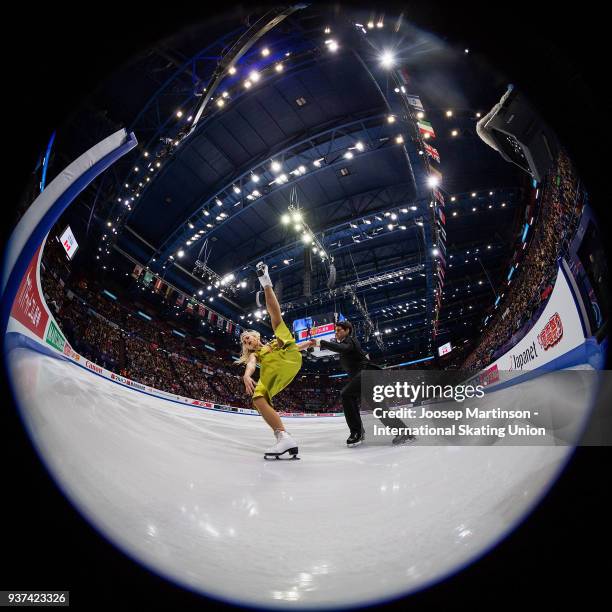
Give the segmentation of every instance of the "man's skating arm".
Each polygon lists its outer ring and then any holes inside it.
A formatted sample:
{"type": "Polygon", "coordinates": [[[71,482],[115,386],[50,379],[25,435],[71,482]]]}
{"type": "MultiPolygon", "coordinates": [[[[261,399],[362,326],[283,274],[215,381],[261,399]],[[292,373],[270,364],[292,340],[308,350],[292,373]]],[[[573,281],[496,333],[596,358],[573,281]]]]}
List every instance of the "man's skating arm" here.
{"type": "Polygon", "coordinates": [[[351,338],[346,342],[331,342],[324,340],[319,340],[318,342],[320,347],[325,348],[334,352],[341,353],[339,354],[347,353],[354,350],[354,345],[351,338]]]}

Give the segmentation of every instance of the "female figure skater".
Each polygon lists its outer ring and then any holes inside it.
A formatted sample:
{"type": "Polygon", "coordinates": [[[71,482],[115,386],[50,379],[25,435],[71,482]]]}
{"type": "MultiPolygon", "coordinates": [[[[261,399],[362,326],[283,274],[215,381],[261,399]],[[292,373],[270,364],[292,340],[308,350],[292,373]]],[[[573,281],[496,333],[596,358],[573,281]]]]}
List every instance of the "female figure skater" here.
{"type": "Polygon", "coordinates": [[[301,351],[314,346],[314,340],[304,342],[298,347],[293,336],[282,319],[280,307],[272,286],[267,265],[260,261],[256,267],[259,279],[264,291],[267,308],[276,339],[267,344],[262,344],[259,333],[255,331],[246,331],[241,334],[242,354],[237,363],[246,363],[246,369],[243,379],[247,393],[252,395],[254,405],[269,426],[273,429],[277,442],[265,452],[264,458],[277,458],[288,452],[293,459],[297,458],[298,446],[294,439],[286,432],[283,423],[272,405],[272,398],[285,388],[294,378],[301,368],[302,362],[301,351]],[[257,383],[251,378],[258,362],[260,366],[260,377],[257,383]]]}

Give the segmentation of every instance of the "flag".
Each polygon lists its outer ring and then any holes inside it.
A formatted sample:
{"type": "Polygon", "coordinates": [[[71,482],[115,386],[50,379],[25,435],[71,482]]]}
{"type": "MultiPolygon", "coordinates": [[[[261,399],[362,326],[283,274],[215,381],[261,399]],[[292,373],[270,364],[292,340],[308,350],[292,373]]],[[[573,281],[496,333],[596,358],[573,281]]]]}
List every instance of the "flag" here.
{"type": "Polygon", "coordinates": [[[406,97],[409,104],[410,105],[420,111],[424,111],[424,108],[421,101],[419,97],[414,95],[407,95],[406,97]]]}
{"type": "Polygon", "coordinates": [[[206,316],[206,310],[204,306],[200,305],[198,307],[199,316],[202,316],[200,317],[205,318],[206,316]]]}
{"type": "Polygon", "coordinates": [[[143,270],[143,267],[139,265],[135,265],[134,269],[131,275],[133,278],[138,279],[140,276],[143,270]]]}
{"type": "Polygon", "coordinates": [[[443,211],[442,207],[436,207],[436,210],[442,224],[445,225],[446,221],[445,215],[443,211]]]}
{"type": "Polygon", "coordinates": [[[445,205],[445,201],[442,193],[436,188],[433,189],[433,194],[436,200],[440,205],[442,207],[446,206],[445,205]]]}
{"type": "Polygon", "coordinates": [[[432,146],[426,143],[424,143],[424,148],[428,155],[434,159],[437,163],[440,163],[440,156],[438,150],[432,146]]]}
{"type": "Polygon", "coordinates": [[[431,124],[429,122],[422,120],[424,121],[417,121],[417,125],[422,135],[427,134],[428,134],[432,137],[435,137],[435,133],[433,128],[431,124]]]}
{"type": "Polygon", "coordinates": [[[183,294],[179,294],[177,297],[176,301],[176,305],[178,306],[182,306],[185,300],[185,295],[183,294]]]}
{"type": "Polygon", "coordinates": [[[441,219],[438,219],[436,225],[438,232],[439,239],[445,242],[447,238],[445,229],[440,220],[441,219]]]}

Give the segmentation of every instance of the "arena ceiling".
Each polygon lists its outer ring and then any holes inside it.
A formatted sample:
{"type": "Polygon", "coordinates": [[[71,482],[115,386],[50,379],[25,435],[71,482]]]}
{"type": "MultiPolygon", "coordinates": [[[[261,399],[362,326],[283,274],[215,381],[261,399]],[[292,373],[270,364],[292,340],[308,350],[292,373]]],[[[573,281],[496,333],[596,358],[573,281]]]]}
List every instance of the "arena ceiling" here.
{"type": "Polygon", "coordinates": [[[530,183],[475,135],[477,113],[486,113],[504,92],[507,82],[459,49],[451,49],[433,36],[393,17],[377,18],[373,28],[368,27],[371,15],[309,7],[291,12],[232,63],[236,73],[228,72],[230,55],[270,14],[253,14],[247,22],[232,19],[199,27],[147,51],[101,87],[90,101],[99,125],[126,126],[139,139],[139,147],[82,197],[71,219],[87,237],[89,257],[101,274],[123,279],[136,262],[233,320],[266,331],[265,322],[256,317],[254,264],[261,259],[269,264],[274,282],[282,279],[282,304],[291,319],[339,310],[358,325],[364,323],[363,309],[356,308],[355,298],[362,304],[381,336],[369,334],[368,349],[387,354],[431,355],[443,342],[461,343],[477,335],[486,312],[492,308],[496,291],[501,290],[516,243],[525,206],[523,193],[530,183]],[[420,152],[398,110],[399,91],[392,75],[401,69],[409,93],[419,96],[437,136],[430,142],[439,151],[446,219],[447,268],[437,337],[432,338],[432,236],[427,227],[432,191],[425,188],[420,152]],[[198,260],[222,277],[233,274],[236,291],[221,291],[193,272],[198,260]],[[291,203],[299,209],[307,226],[282,223],[291,203]],[[302,237],[306,226],[326,253],[323,260],[302,237]],[[335,289],[352,286],[354,292],[328,292],[331,258],[336,269],[335,289]],[[394,50],[395,64],[392,71],[381,66],[380,57],[385,50],[394,50]],[[310,291],[304,288],[306,250],[312,267],[310,291]],[[197,115],[212,83],[216,89],[196,123],[197,115]],[[225,67],[224,78],[218,79],[220,65],[225,67]]]}

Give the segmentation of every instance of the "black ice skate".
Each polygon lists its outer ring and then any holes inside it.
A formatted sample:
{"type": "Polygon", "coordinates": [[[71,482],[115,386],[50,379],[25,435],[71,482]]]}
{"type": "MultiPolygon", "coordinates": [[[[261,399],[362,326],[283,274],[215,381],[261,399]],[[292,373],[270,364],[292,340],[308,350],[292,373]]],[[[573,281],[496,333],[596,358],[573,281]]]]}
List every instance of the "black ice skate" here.
{"type": "Polygon", "coordinates": [[[352,447],[357,446],[361,444],[365,441],[365,432],[362,428],[361,432],[353,433],[352,432],[346,442],[348,447],[352,447]]]}
{"type": "Polygon", "coordinates": [[[396,436],[392,439],[392,444],[396,446],[405,444],[416,440],[415,436],[414,436],[410,434],[400,434],[396,436]]]}

